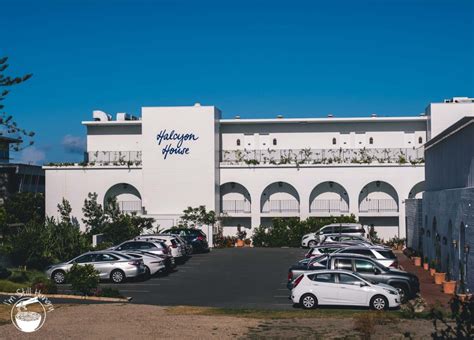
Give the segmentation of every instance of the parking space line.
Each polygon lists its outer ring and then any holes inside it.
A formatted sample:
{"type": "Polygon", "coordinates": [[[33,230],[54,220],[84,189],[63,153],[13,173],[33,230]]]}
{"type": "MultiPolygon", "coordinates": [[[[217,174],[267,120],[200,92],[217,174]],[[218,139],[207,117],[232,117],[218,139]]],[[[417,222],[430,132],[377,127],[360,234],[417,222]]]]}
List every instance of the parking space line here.
{"type": "Polygon", "coordinates": [[[275,298],[287,298],[290,296],[288,295],[283,295],[285,296],[278,295],[276,296],[272,296],[275,298]]]}

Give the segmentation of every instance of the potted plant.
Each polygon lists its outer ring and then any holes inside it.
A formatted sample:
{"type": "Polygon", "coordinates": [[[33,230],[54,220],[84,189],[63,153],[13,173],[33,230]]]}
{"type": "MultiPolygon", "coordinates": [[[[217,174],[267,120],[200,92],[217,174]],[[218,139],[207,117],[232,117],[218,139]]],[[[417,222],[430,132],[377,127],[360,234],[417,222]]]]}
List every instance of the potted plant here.
{"type": "Polygon", "coordinates": [[[431,276],[434,276],[435,272],[436,272],[435,267],[435,261],[434,259],[430,261],[430,266],[429,271],[431,276]]]}
{"type": "Polygon", "coordinates": [[[245,243],[244,241],[247,233],[246,232],[246,231],[241,230],[241,226],[239,225],[238,224],[237,231],[237,247],[244,247],[245,243]]]}
{"type": "Polygon", "coordinates": [[[462,302],[463,302],[469,299],[473,295],[468,293],[468,291],[466,287],[464,271],[464,266],[460,261],[459,263],[460,280],[459,282],[457,295],[462,302]]]}
{"type": "Polygon", "coordinates": [[[441,272],[441,265],[440,260],[438,257],[436,260],[436,264],[435,268],[436,270],[434,274],[434,281],[436,285],[443,285],[441,284],[445,281],[446,275],[446,273],[445,272],[441,272]]]}
{"type": "Polygon", "coordinates": [[[429,270],[429,266],[428,257],[426,256],[424,257],[423,268],[425,270],[429,270]]]}
{"type": "Polygon", "coordinates": [[[448,253],[447,262],[448,264],[446,274],[446,279],[443,283],[443,292],[447,294],[454,294],[456,285],[456,281],[451,280],[451,275],[450,264],[449,255],[448,253]]]}
{"type": "MultiPolygon", "coordinates": [[[[412,256],[412,261],[415,266],[420,267],[421,265],[421,258],[420,254],[416,251],[415,251],[412,256]]],[[[396,245],[397,243],[398,245],[398,241],[394,241],[396,245]]]]}

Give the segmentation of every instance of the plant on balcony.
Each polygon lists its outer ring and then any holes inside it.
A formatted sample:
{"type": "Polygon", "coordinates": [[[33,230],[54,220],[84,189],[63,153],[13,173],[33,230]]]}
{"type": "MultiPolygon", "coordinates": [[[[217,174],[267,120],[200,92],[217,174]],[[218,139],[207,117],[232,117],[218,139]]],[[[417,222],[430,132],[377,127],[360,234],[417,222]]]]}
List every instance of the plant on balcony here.
{"type": "Polygon", "coordinates": [[[398,157],[398,163],[401,164],[406,164],[407,162],[406,156],[403,153],[403,151],[398,157]]]}
{"type": "Polygon", "coordinates": [[[258,165],[260,164],[258,160],[254,159],[245,159],[244,162],[246,165],[258,165]]]}

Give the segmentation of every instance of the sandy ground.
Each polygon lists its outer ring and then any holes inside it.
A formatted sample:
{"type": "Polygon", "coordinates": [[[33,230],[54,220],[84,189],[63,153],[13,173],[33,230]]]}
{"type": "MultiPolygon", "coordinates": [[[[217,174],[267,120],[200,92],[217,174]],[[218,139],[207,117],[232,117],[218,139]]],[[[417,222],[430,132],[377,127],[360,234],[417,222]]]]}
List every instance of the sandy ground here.
{"type": "Polygon", "coordinates": [[[195,315],[171,315],[162,307],[143,305],[128,305],[109,304],[105,305],[81,305],[58,308],[48,314],[44,326],[39,330],[30,334],[20,333],[11,323],[0,327],[0,339],[18,339],[20,335],[22,339],[119,339],[155,339],[159,338],[174,339],[227,339],[239,337],[246,333],[249,327],[257,326],[259,320],[245,319],[224,316],[214,317],[195,315]]]}
{"type": "MultiPolygon", "coordinates": [[[[146,339],[261,339],[265,338],[278,339],[296,338],[301,339],[357,339],[366,338],[356,329],[353,317],[290,318],[276,319],[215,315],[203,315],[194,309],[185,309],[179,310],[156,306],[127,304],[98,304],[90,305],[60,306],[48,314],[45,324],[39,331],[30,334],[20,333],[10,322],[0,327],[0,339],[146,339]]],[[[383,322],[379,322],[365,332],[371,335],[370,339],[404,339],[404,332],[410,332],[413,339],[428,339],[433,328],[429,320],[401,320],[397,318],[392,318],[383,322]]]]}

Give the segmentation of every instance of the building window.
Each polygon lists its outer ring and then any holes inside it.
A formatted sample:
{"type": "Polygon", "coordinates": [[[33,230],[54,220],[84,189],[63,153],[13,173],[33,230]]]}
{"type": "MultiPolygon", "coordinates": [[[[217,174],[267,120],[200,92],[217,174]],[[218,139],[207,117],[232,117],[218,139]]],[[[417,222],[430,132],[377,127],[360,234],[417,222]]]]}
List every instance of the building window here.
{"type": "Polygon", "coordinates": [[[333,138],[332,140],[332,144],[335,145],[336,145],[337,141],[336,138],[333,138]]]}
{"type": "Polygon", "coordinates": [[[419,137],[418,139],[418,143],[421,144],[423,143],[423,141],[422,137],[419,137]]]}
{"type": "Polygon", "coordinates": [[[276,146],[277,144],[277,140],[275,137],[273,140],[273,145],[276,146]]]}
{"type": "Polygon", "coordinates": [[[373,144],[373,137],[370,137],[369,140],[369,144],[373,144]]]}
{"type": "Polygon", "coordinates": [[[240,139],[237,139],[236,141],[236,145],[239,146],[241,145],[241,143],[240,139]]]}

